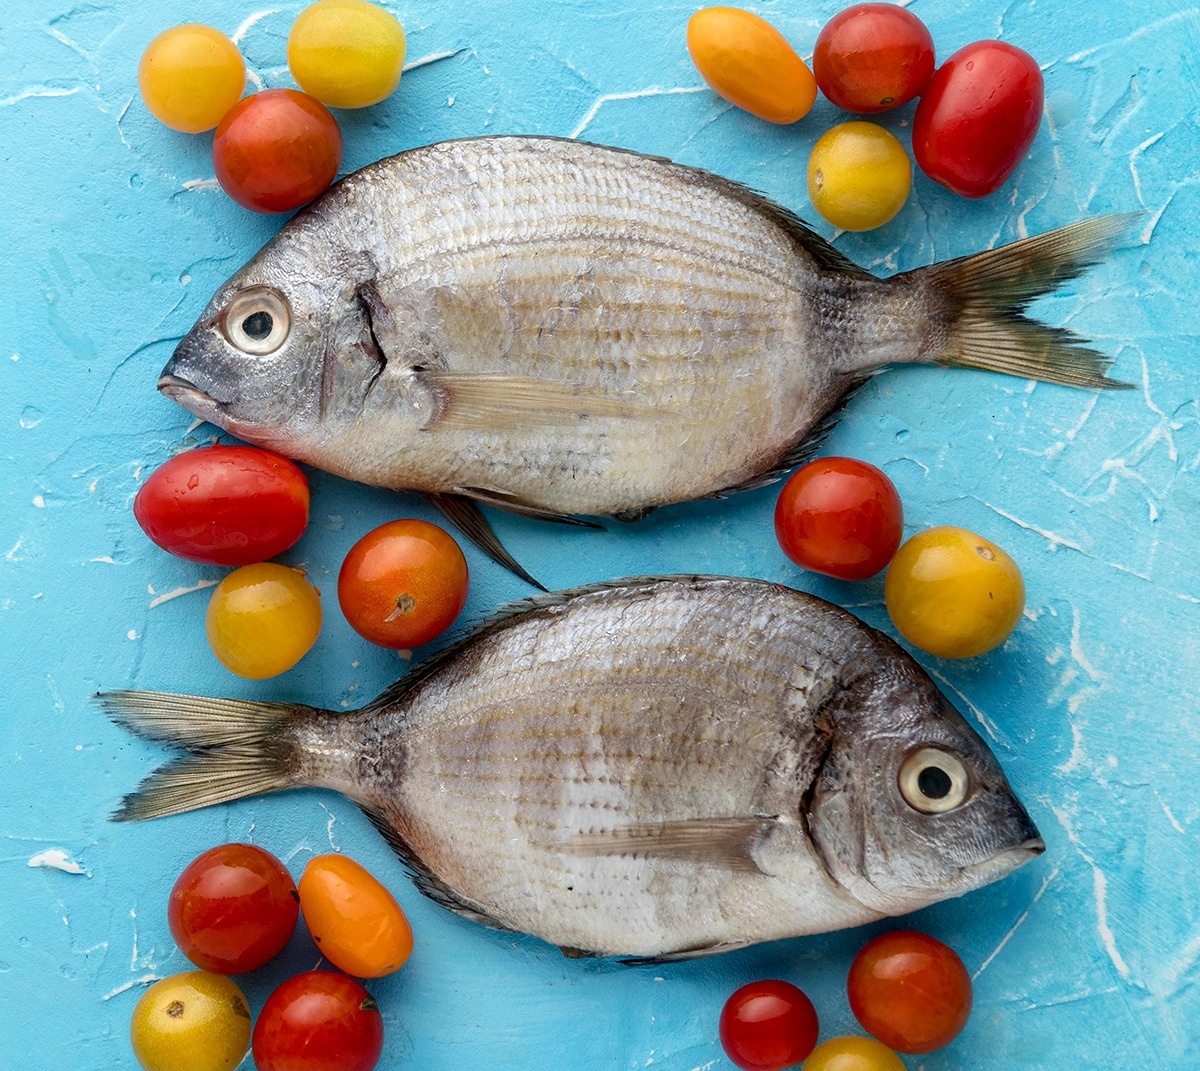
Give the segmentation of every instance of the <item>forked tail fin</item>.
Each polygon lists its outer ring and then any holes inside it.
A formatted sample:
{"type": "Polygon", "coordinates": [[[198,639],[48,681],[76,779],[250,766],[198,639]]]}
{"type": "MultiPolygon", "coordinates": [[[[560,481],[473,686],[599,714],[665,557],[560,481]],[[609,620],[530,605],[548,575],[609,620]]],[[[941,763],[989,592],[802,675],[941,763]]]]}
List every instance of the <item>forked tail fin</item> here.
{"type": "Polygon", "coordinates": [[[932,363],[985,369],[1065,385],[1096,388],[1127,388],[1132,385],[1106,377],[1112,358],[1096,350],[1075,332],[1042,324],[1023,314],[1029,304],[1079,275],[1103,258],[1141,217],[1138,213],[1097,217],[994,249],[894,277],[927,287],[934,318],[940,329],[932,332],[924,359],[932,363]]]}
{"type": "Polygon", "coordinates": [[[289,727],[297,718],[321,713],[312,708],[290,704],[221,699],[158,692],[125,690],[101,693],[96,697],[102,710],[115,722],[136,736],[165,743],[190,752],[154,770],[123,802],[111,817],[116,821],[135,821],[172,815],[297,786],[295,734],[289,727]]]}

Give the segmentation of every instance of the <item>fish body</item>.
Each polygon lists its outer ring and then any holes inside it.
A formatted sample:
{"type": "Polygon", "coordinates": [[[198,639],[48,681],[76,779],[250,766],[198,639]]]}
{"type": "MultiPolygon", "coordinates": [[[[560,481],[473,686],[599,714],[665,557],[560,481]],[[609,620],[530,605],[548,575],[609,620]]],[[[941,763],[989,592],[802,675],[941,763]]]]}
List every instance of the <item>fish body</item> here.
{"type": "Polygon", "coordinates": [[[701,954],[768,940],[853,926],[919,908],[994,880],[1043,850],[1042,841],[988,748],[909,656],[880,633],[821,599],[766,582],[714,577],[637,578],[528,600],[435,658],[358,712],[339,715],[303,707],[134,692],[102,695],[108,713],[132,731],[194,751],[150,776],[117,815],[125,820],[155,817],[267,791],[306,786],[336,789],[359,804],[411,866],[422,889],[447,907],[491,926],[526,933],[586,954],[657,958],[701,954]]]}
{"type": "Polygon", "coordinates": [[[659,158],[569,140],[539,137],[488,137],[441,143],[401,153],[352,173],[300,214],[221,288],[164,369],[159,388],[192,412],[246,439],[359,482],[485,503],[532,516],[639,516],[664,504],[723,494],[771,479],[803,455],[829,414],[862,378],[889,364],[925,362],[984,367],[1081,386],[1114,386],[1103,374],[1110,362],[1069,334],[1022,317],[1024,304],[1082,271],[1129,225],[1126,216],[1094,220],[949,264],[880,279],[853,264],[788,211],[736,182],[659,158]]]}

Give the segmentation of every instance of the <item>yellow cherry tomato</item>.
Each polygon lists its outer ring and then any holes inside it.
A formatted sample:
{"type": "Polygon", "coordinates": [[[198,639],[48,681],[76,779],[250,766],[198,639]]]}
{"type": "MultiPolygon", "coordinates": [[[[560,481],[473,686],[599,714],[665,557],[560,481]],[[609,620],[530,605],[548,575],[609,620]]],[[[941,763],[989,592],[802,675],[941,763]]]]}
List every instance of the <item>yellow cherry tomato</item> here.
{"type": "Polygon", "coordinates": [[[987,652],[1002,643],[1016,627],[1024,607],[1025,589],[1020,568],[1004,550],[977,534],[956,526],[939,526],[918,533],[901,546],[890,565],[885,582],[885,604],[896,627],[910,642],[937,657],[968,658],[987,652]]]}
{"type": "Polygon", "coordinates": [[[358,108],[375,104],[390,95],[399,83],[406,52],[406,39],[402,26],[390,13],[368,0],[318,0],[296,18],[288,38],[287,57],[292,74],[301,88],[328,106],[342,108],[358,108]]]}
{"type": "Polygon", "coordinates": [[[237,675],[250,679],[263,679],[277,675],[294,666],[316,641],[322,622],[322,610],[318,591],[300,570],[269,562],[245,566],[230,573],[215,589],[206,614],[206,632],[211,649],[224,666],[237,675]]]}
{"type": "Polygon", "coordinates": [[[751,12],[732,7],[717,6],[701,9],[690,18],[687,29],[687,48],[701,76],[716,93],[736,106],[769,122],[784,124],[795,122],[809,112],[815,100],[817,88],[814,76],[786,39],[775,27],[751,12]]]}
{"type": "Polygon", "coordinates": [[[138,69],[139,90],[150,112],[165,125],[182,132],[198,133],[215,128],[224,116],[242,96],[246,80],[245,63],[235,44],[218,30],[202,24],[186,24],[164,31],[151,42],[143,54],[138,69]]]}
{"type": "Polygon", "coordinates": [[[802,1071],[905,1071],[905,1065],[896,1053],[873,1038],[848,1036],[831,1038],[816,1047],[802,1064],[802,1071]]]}
{"type": "Polygon", "coordinates": [[[413,934],[405,914],[387,888],[357,862],[341,854],[326,854],[311,858],[297,886],[301,910],[310,933],[325,957],[345,973],[358,978],[381,977],[400,969],[413,950],[413,934]]]}
{"type": "Polygon", "coordinates": [[[135,1057],[145,1071],[232,1071],[242,1060],[248,1048],[251,1035],[251,1018],[246,998],[238,986],[227,977],[202,971],[187,971],[156,982],[140,998],[131,1018],[130,1037],[135,1057]]]}
{"type": "Polygon", "coordinates": [[[897,214],[909,195],[912,178],[912,167],[904,148],[895,136],[877,124],[865,121],[850,121],[831,128],[817,140],[810,154],[807,170],[808,193],[814,207],[828,222],[845,231],[865,231],[881,226],[897,214]]]}

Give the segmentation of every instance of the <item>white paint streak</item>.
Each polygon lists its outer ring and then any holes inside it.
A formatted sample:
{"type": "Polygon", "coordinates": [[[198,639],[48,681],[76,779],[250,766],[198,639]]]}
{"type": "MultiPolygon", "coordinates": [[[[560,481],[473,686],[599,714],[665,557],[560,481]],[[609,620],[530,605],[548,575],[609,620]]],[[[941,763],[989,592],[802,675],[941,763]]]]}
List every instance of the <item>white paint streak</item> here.
{"type": "Polygon", "coordinates": [[[214,189],[219,188],[219,181],[215,177],[211,178],[187,180],[182,183],[183,190],[191,191],[203,189],[214,189]]]}
{"type": "Polygon", "coordinates": [[[67,88],[52,87],[41,85],[29,87],[9,97],[0,98],[0,107],[10,106],[23,100],[34,98],[43,98],[64,97],[73,95],[81,91],[79,86],[67,88]]]}
{"type": "Polygon", "coordinates": [[[1065,537],[1041,528],[1014,515],[988,502],[980,500],[983,505],[1008,521],[1047,540],[1052,550],[1056,550],[1062,546],[1084,553],[1084,548],[1078,543],[1065,537]]]}
{"type": "Polygon", "coordinates": [[[43,851],[32,856],[27,862],[27,866],[32,868],[53,869],[69,874],[91,877],[91,872],[86,870],[77,862],[71,858],[65,850],[55,848],[43,851]]]}
{"type": "Polygon", "coordinates": [[[274,8],[260,11],[252,14],[245,19],[237,28],[231,36],[231,40],[236,44],[240,42],[248,31],[257,23],[263,19],[282,12],[283,8],[274,8]]]}
{"type": "Polygon", "coordinates": [[[328,817],[327,826],[327,837],[331,848],[335,851],[341,852],[340,847],[334,842],[334,826],[336,822],[336,816],[322,803],[317,804],[323,809],[328,817]]]}
{"type": "Polygon", "coordinates": [[[177,588],[154,597],[150,602],[148,607],[152,609],[164,603],[185,595],[216,586],[220,582],[212,579],[199,580],[194,586],[177,588]]]}
{"type": "Polygon", "coordinates": [[[1056,867],[1043,881],[1040,887],[1033,897],[1029,904],[972,976],[973,982],[979,978],[1028,918],[1033,908],[1044,895],[1049,886],[1059,874],[1060,868],[1056,867]]]}
{"type": "Polygon", "coordinates": [[[578,138],[595,118],[604,104],[609,102],[659,96],[697,93],[708,91],[707,85],[697,87],[652,87],[642,90],[605,94],[596,100],[575,129],[568,137],[578,138]]]}
{"type": "Polygon", "coordinates": [[[107,1001],[139,985],[146,985],[160,980],[164,977],[154,973],[149,973],[130,980],[118,986],[100,998],[103,1001],[107,1001]]]}
{"type": "MultiPolygon", "coordinates": [[[[402,73],[423,67],[458,55],[467,50],[463,48],[453,50],[445,51],[424,56],[403,65],[402,69],[402,73]]],[[[450,103],[453,103],[454,98],[450,98],[450,103]]]]}

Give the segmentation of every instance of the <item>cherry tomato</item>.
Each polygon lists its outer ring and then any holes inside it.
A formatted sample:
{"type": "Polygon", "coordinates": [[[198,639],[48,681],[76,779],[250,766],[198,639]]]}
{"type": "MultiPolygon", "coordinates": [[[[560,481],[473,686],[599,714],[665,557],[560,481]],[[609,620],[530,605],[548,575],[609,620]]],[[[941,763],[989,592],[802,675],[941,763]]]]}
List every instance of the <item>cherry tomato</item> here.
{"type": "Polygon", "coordinates": [[[281,951],[290,938],[298,918],[298,896],[292,877],[281,861],[265,850],[250,844],[233,843],[216,846],[200,854],[183,871],[173,886],[168,902],[168,924],[176,944],[192,962],[203,969],[221,974],[238,974],[258,969],[281,951]]]}
{"type": "Polygon", "coordinates": [[[206,631],[209,644],[219,661],[234,674],[250,679],[263,679],[275,676],[293,667],[315,642],[321,628],[322,612],[318,591],[307,581],[302,571],[273,563],[243,566],[230,574],[214,589],[206,614],[206,631]]]}
{"type": "Polygon", "coordinates": [[[213,565],[234,566],[258,563],[282,553],[297,542],[308,525],[310,497],[306,476],[295,464],[277,454],[251,446],[217,445],[179,454],[157,468],[138,491],[133,504],[134,516],[147,536],[159,547],[186,560],[213,565]]]}
{"type": "Polygon", "coordinates": [[[288,38],[287,57],[291,72],[302,89],[330,107],[359,108],[375,104],[389,96],[398,87],[406,52],[406,38],[401,24],[379,5],[368,0],[319,0],[301,12],[294,22],[288,38]]]}
{"type": "Polygon", "coordinates": [[[372,1071],[382,1054],[383,1037],[382,1017],[374,1000],[360,984],[344,974],[324,971],[311,971],[290,978],[272,992],[263,1006],[253,1030],[252,1051],[257,1071],[372,1071]]]}
{"type": "Polygon", "coordinates": [[[311,858],[299,882],[300,905],[309,931],[324,956],[337,968],[359,978],[380,977],[399,970],[413,950],[413,934],[405,914],[387,888],[357,862],[343,855],[327,854],[311,858]]]}
{"type": "Polygon", "coordinates": [[[818,34],[813,55],[813,72],[819,87],[832,103],[849,111],[867,114],[880,112],[904,104],[919,95],[934,73],[935,54],[932,36],[922,21],[908,10],[891,3],[860,3],[845,9],[831,19],[818,34]]]}
{"type": "Polygon", "coordinates": [[[199,24],[186,24],[167,30],[155,37],[143,53],[138,70],[139,90],[150,112],[168,127],[187,133],[198,133],[214,128],[242,96],[246,80],[245,64],[235,44],[217,29],[199,24]]]}
{"type": "Polygon", "coordinates": [[[912,171],[907,153],[894,135],[876,124],[864,121],[852,121],[835,126],[823,134],[814,145],[807,165],[807,185],[811,203],[828,222],[846,231],[860,232],[883,226],[899,212],[910,192],[912,171]]]}
{"type": "Polygon", "coordinates": [[[959,956],[945,944],[925,934],[912,931],[891,931],[870,940],[852,961],[848,981],[848,995],[851,1009],[862,1026],[885,1045],[905,1053],[928,1053],[946,1045],[961,1032],[968,1019],[972,1003],[971,979],[959,956]]]}
{"type": "Polygon", "coordinates": [[[967,658],[982,654],[1001,644],[1013,631],[1024,608],[1025,586],[1018,566],[1006,552],[992,542],[968,530],[953,526],[941,526],[921,531],[903,544],[893,558],[885,582],[885,603],[896,629],[915,646],[940,657],[967,658]]]}
{"type": "Polygon", "coordinates": [[[804,1063],[802,1071],[906,1071],[903,1061],[892,1050],[873,1038],[843,1036],[830,1039],[818,1045],[804,1063]]]}
{"type": "Polygon", "coordinates": [[[306,203],[328,188],[336,176],[341,160],[343,144],[339,126],[326,107],[308,94],[288,89],[274,89],[257,92],[234,107],[217,126],[212,149],[216,177],[227,194],[245,208],[264,213],[288,212],[306,203]]]}
{"type": "Polygon", "coordinates": [[[816,459],[797,470],[784,486],[777,501],[774,520],[777,539],[786,555],[795,563],[807,569],[844,580],[861,580],[876,574],[889,563],[902,537],[903,514],[901,500],[891,480],[878,468],[866,462],[840,456],[816,459]]]}
{"type": "Polygon", "coordinates": [[[130,1037],[135,1057],[145,1071],[232,1071],[243,1059],[251,1037],[251,1019],[246,998],[238,986],[228,978],[201,971],[188,971],[155,982],[139,999],[131,1018],[130,1037]]]}
{"type": "Polygon", "coordinates": [[[1043,77],[1035,59],[1020,49],[1000,41],[981,41],[960,49],[939,68],[924,91],[913,120],[912,137],[914,155],[919,166],[932,179],[964,197],[979,198],[994,192],[1007,180],[1032,145],[1041,119],[1044,99],[1043,77]]]}
{"type": "Polygon", "coordinates": [[[776,1071],[799,1063],[813,1050],[819,1031],[817,1014],[809,998],[796,986],[780,980],[764,980],[750,983],[737,990],[725,1003],[719,1019],[719,1037],[724,1050],[731,1061],[745,1071],[776,1071]]]}
{"type": "Polygon", "coordinates": [[[701,76],[716,93],[734,105],[764,120],[779,124],[792,123],[806,115],[812,107],[816,96],[816,83],[810,70],[779,31],[760,17],[746,10],[724,6],[700,9],[690,18],[687,29],[687,48],[701,76]]]}
{"type": "Polygon", "coordinates": [[[431,641],[451,626],[466,603],[469,583],[467,563],[456,541],[439,526],[417,519],[404,519],[383,524],[365,535],[351,548],[341,567],[338,580],[338,599],[348,623],[363,637],[380,646],[397,649],[410,649],[431,641]]]}

